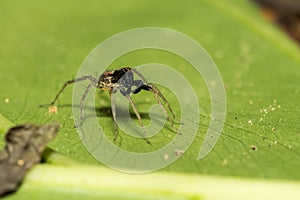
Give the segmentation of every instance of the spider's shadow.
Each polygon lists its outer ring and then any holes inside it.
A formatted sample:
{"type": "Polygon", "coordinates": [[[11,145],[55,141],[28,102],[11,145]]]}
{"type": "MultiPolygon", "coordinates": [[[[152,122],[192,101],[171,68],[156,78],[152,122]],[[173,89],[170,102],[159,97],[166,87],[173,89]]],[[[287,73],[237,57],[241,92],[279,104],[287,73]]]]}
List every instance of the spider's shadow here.
{"type": "MultiPolygon", "coordinates": [[[[102,106],[96,107],[88,106],[84,106],[84,110],[88,110],[92,111],[95,109],[96,111],[96,116],[99,117],[103,117],[112,118],[112,111],[110,106],[102,106]]],[[[142,119],[150,119],[149,114],[144,112],[139,112],[140,115],[142,119]]],[[[65,105],[60,105],[58,106],[62,108],[65,107],[69,107],[67,108],[73,107],[80,108],[80,105],[64,104],[65,105]]],[[[119,112],[119,114],[122,115],[127,112],[126,110],[121,108],[117,108],[117,116],[119,112]]],[[[131,112],[130,113],[130,117],[132,118],[136,118],[136,117],[135,113],[131,112]]],[[[84,118],[87,119],[93,116],[84,115],[84,118]]],[[[158,115],[155,117],[159,117],[158,115]]]]}
{"type": "MultiPolygon", "coordinates": [[[[112,118],[112,111],[110,106],[106,106],[102,107],[98,107],[94,108],[96,109],[96,116],[99,117],[108,117],[112,118]]],[[[127,111],[127,110],[121,108],[117,108],[117,116],[122,116],[122,115],[124,116],[127,111]]],[[[144,113],[143,111],[143,113],[139,112],[140,115],[142,119],[150,119],[149,115],[148,113],[144,113]]],[[[135,113],[131,112],[129,113],[131,118],[136,118],[136,117],[135,113]]],[[[89,109],[91,109],[90,107],[89,109]]]]}
{"type": "MultiPolygon", "coordinates": [[[[95,109],[96,113],[96,116],[102,118],[111,118],[113,122],[113,119],[111,107],[112,106],[100,106],[102,105],[94,107],[90,106],[84,106],[85,113],[89,113],[87,112],[89,111],[93,112],[95,109]]],[[[129,112],[125,109],[125,108],[117,107],[117,116],[118,117],[116,118],[129,115],[125,113],[129,112]]],[[[140,115],[143,122],[144,119],[151,120],[151,119],[148,112],[139,112],[140,115]]],[[[63,105],[59,105],[59,107],[75,107],[79,109],[80,109],[80,105],[79,104],[75,105],[69,104],[65,104],[63,105]]],[[[161,116],[157,114],[153,114],[153,120],[157,120],[159,121],[164,120],[161,116]]],[[[99,97],[105,101],[109,101],[110,103],[110,98],[107,96],[101,94],[100,92],[99,97]]],[[[134,111],[130,110],[130,113],[129,113],[131,119],[137,119],[136,115],[135,115],[134,111]]],[[[89,119],[89,118],[93,117],[92,115],[84,114],[83,118],[84,121],[89,119]]]]}
{"type": "MultiPolygon", "coordinates": [[[[96,116],[99,117],[111,118],[113,124],[113,118],[111,108],[110,106],[103,106],[95,107],[95,108],[91,106],[84,106],[84,110],[88,110],[92,111],[96,110],[96,116]]],[[[150,120],[149,113],[139,112],[139,113],[143,122],[144,119],[150,120]]],[[[117,115],[122,116],[124,112],[126,116],[126,114],[127,110],[121,108],[117,108],[117,115]]],[[[74,107],[80,109],[80,105],[65,104],[63,105],[59,105],[59,107],[69,107],[67,108],[74,107]]],[[[164,120],[161,116],[157,114],[152,114],[154,115],[152,119],[152,120],[156,120],[159,121],[164,120]]],[[[90,118],[94,117],[94,115],[86,115],[86,114],[82,117],[84,117],[83,121],[87,120],[90,118]]],[[[130,112],[129,114],[132,120],[133,119],[137,119],[137,118],[134,112],[130,112]]],[[[170,127],[167,127],[167,129],[173,132],[175,131],[170,127]]],[[[118,119],[118,116],[117,117],[118,119]]]]}

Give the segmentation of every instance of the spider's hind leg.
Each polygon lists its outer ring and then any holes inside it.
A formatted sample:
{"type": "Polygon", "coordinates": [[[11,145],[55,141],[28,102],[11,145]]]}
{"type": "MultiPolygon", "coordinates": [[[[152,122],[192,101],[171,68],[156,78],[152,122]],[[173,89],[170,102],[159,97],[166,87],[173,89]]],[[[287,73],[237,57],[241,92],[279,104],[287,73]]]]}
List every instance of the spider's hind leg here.
{"type": "Polygon", "coordinates": [[[152,92],[157,103],[159,104],[163,111],[167,119],[171,124],[172,127],[173,125],[173,121],[169,115],[165,107],[164,108],[164,104],[166,104],[169,110],[172,115],[173,119],[175,119],[175,115],[168,101],[167,100],[160,91],[154,84],[150,83],[144,83],[144,82],[140,80],[136,80],[135,82],[134,80],[134,84],[137,88],[131,92],[134,94],[135,94],[139,93],[142,90],[144,90],[152,92]]]}
{"type": "Polygon", "coordinates": [[[175,115],[171,107],[171,106],[168,101],[165,97],[155,85],[151,83],[148,83],[147,86],[150,92],[151,91],[154,95],[154,97],[157,102],[163,110],[167,119],[171,124],[172,127],[173,125],[173,119],[175,119],[175,115]],[[164,106],[164,104],[166,104],[172,116],[172,119],[164,106]]]}
{"type": "Polygon", "coordinates": [[[131,69],[132,72],[138,76],[141,80],[135,80],[134,82],[134,86],[138,87],[136,89],[131,92],[135,94],[136,94],[140,92],[142,90],[144,90],[152,92],[157,103],[159,104],[163,111],[167,119],[171,124],[172,128],[173,127],[175,116],[175,115],[171,107],[171,106],[167,100],[157,87],[152,83],[148,83],[141,73],[134,69],[131,69]],[[172,116],[172,119],[164,106],[164,104],[166,104],[172,116]]]}

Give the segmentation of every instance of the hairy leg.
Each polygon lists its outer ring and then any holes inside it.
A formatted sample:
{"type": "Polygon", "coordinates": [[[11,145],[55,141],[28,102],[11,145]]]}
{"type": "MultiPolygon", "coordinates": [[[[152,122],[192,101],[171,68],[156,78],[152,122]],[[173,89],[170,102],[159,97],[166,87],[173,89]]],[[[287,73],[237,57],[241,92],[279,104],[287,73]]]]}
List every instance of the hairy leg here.
{"type": "Polygon", "coordinates": [[[136,80],[135,82],[135,86],[137,86],[137,89],[132,92],[135,94],[136,94],[142,90],[145,90],[150,91],[153,93],[156,100],[163,110],[168,120],[169,121],[170,121],[172,126],[173,126],[173,122],[170,117],[163,104],[166,104],[168,108],[172,115],[173,119],[175,119],[175,115],[168,101],[167,100],[160,91],[155,85],[151,83],[147,83],[146,79],[143,76],[143,75],[136,70],[135,69],[131,69],[132,72],[138,76],[141,80],[136,80]],[[159,97],[161,98],[163,102],[159,99],[159,97]],[[144,84],[141,84],[142,83],[144,84]]]}
{"type": "Polygon", "coordinates": [[[119,134],[118,133],[118,128],[116,116],[116,107],[114,99],[112,97],[112,91],[110,91],[109,95],[110,93],[111,105],[112,112],[114,123],[114,142],[119,134]]]}
{"type": "Polygon", "coordinates": [[[84,76],[82,77],[70,80],[65,82],[63,86],[57,94],[52,102],[49,104],[40,105],[40,107],[48,106],[50,105],[54,105],[54,104],[64,90],[67,86],[75,83],[78,82],[86,80],[90,80],[92,83],[92,85],[96,85],[97,81],[97,79],[92,76],[84,76]]]}
{"type": "Polygon", "coordinates": [[[76,124],[75,127],[81,126],[83,122],[84,118],[84,112],[83,105],[88,94],[93,84],[94,83],[90,83],[85,90],[85,91],[81,98],[80,103],[80,122],[77,126],[76,124]]]}
{"type": "Polygon", "coordinates": [[[128,100],[135,113],[135,114],[139,121],[140,125],[143,130],[144,134],[143,133],[143,138],[149,145],[150,143],[150,141],[147,137],[146,132],[144,128],[143,121],[142,123],[141,117],[138,111],[137,110],[137,109],[130,96],[128,94],[126,97],[128,100]]]}

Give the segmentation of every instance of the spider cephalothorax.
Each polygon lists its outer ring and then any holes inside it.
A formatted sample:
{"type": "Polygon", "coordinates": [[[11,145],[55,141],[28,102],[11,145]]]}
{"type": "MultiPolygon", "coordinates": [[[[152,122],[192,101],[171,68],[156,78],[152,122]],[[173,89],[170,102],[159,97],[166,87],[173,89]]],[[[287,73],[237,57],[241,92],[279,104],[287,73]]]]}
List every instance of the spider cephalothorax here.
{"type": "MultiPolygon", "coordinates": [[[[65,88],[67,86],[76,82],[87,80],[90,80],[90,82],[86,88],[80,102],[80,115],[81,123],[83,120],[83,104],[87,95],[91,88],[93,86],[101,90],[108,90],[110,95],[118,91],[127,98],[135,113],[135,114],[139,121],[142,128],[144,127],[139,113],[136,108],[129,94],[136,94],[143,90],[149,91],[153,93],[156,101],[164,111],[166,117],[171,123],[173,126],[173,122],[166,109],[163,104],[166,104],[173,118],[175,117],[170,105],[166,99],[155,85],[151,83],[147,83],[143,76],[136,70],[129,67],[125,67],[115,70],[109,70],[100,75],[98,79],[92,76],[85,76],[71,80],[67,81],[63,86],[54,99],[49,105],[53,105],[56,101],[65,88]],[[133,79],[135,74],[139,79],[133,79]]],[[[116,109],[114,104],[112,101],[112,113],[115,124],[115,132],[116,134],[118,129],[116,121],[116,109]]],[[[144,137],[147,142],[150,143],[146,137],[146,133],[144,133],[144,137]]],[[[117,135],[115,134],[115,140],[117,135]]]]}

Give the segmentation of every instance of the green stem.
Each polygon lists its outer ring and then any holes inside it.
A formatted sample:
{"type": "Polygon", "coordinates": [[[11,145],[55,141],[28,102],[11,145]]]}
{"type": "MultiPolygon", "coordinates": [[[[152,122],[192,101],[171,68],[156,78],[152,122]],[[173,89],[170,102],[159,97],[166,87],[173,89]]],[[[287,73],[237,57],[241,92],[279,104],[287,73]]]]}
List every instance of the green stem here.
{"type": "Polygon", "coordinates": [[[168,173],[131,174],[123,173],[107,168],[96,166],[82,165],[80,164],[67,166],[59,165],[42,164],[37,166],[28,174],[24,183],[15,197],[30,198],[35,198],[52,199],[56,197],[60,199],[66,198],[71,199],[95,199],[99,198],[108,199],[252,199],[297,199],[300,194],[300,183],[289,181],[269,181],[257,179],[245,179],[226,177],[214,177],[184,174],[168,173]]]}

